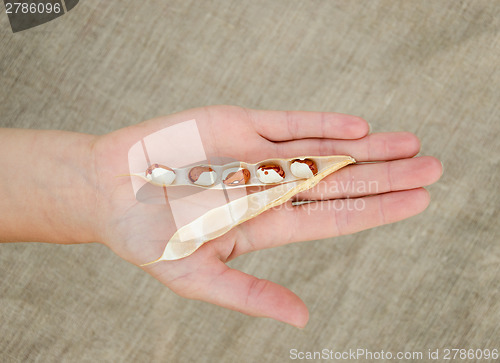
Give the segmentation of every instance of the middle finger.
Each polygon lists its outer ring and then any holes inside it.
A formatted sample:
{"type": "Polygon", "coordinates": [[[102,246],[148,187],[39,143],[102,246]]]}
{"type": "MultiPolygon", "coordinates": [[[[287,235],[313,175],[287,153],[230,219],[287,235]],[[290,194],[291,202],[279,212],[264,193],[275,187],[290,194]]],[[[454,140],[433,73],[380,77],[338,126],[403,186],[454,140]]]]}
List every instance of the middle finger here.
{"type": "Polygon", "coordinates": [[[357,197],[390,192],[395,191],[407,190],[429,185],[438,180],[442,172],[442,166],[439,160],[433,157],[427,156],[377,163],[372,163],[352,165],[344,168],[328,176],[311,189],[294,196],[294,201],[315,200],[324,200],[350,197],[357,197]]]}
{"type": "Polygon", "coordinates": [[[349,155],[355,158],[358,162],[373,161],[381,161],[394,160],[412,157],[418,153],[420,148],[420,143],[418,139],[414,134],[407,132],[387,132],[385,133],[374,133],[360,139],[354,140],[316,139],[305,139],[274,143],[280,157],[295,157],[301,155],[349,155]]]}

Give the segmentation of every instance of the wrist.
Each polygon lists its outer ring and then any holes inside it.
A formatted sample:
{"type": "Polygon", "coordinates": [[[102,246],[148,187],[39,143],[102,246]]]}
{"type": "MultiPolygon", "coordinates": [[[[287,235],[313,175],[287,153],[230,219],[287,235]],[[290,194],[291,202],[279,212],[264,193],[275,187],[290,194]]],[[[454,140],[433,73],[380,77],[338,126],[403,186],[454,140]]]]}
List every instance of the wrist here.
{"type": "Polygon", "coordinates": [[[8,170],[7,177],[0,180],[0,215],[4,216],[1,221],[0,230],[0,241],[27,241],[65,243],[83,243],[96,241],[95,225],[96,191],[96,180],[93,165],[92,143],[95,137],[90,135],[60,131],[0,129],[1,153],[9,156],[0,160],[0,169],[8,170]]]}

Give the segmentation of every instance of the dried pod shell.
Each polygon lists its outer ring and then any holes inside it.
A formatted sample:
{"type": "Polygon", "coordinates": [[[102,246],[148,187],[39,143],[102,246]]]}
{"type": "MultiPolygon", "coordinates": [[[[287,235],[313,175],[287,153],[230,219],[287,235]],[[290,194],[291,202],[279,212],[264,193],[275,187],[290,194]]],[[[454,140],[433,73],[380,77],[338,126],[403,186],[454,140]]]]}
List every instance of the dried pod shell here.
{"type": "Polygon", "coordinates": [[[285,177],[285,173],[283,169],[280,165],[272,164],[265,164],[267,165],[262,165],[258,167],[257,172],[257,176],[259,180],[263,183],[267,184],[274,183],[280,183],[285,177]]]}
{"type": "Polygon", "coordinates": [[[247,169],[243,168],[238,170],[229,172],[223,181],[224,184],[230,186],[246,184],[250,178],[250,171],[247,169]]]}
{"type": "Polygon", "coordinates": [[[328,175],[356,161],[351,156],[324,156],[322,157],[306,157],[315,160],[320,164],[317,174],[310,178],[279,184],[270,188],[239,198],[221,206],[214,208],[177,230],[168,242],[161,257],[156,260],[143,265],[147,265],[164,260],[176,260],[190,255],[206,242],[221,236],[240,224],[259,215],[269,209],[283,204],[296,194],[311,188],[328,175]]]}
{"type": "Polygon", "coordinates": [[[207,186],[213,185],[215,183],[217,176],[216,172],[210,167],[206,166],[197,166],[192,168],[189,172],[188,176],[191,182],[198,185],[207,186]]]}
{"type": "Polygon", "coordinates": [[[317,174],[318,170],[316,163],[310,159],[294,159],[292,162],[290,167],[292,174],[298,178],[309,178],[317,174]]]}
{"type": "Polygon", "coordinates": [[[146,178],[150,178],[152,182],[161,185],[170,185],[174,181],[176,176],[174,170],[166,166],[159,164],[152,164],[146,171],[146,178]]]}

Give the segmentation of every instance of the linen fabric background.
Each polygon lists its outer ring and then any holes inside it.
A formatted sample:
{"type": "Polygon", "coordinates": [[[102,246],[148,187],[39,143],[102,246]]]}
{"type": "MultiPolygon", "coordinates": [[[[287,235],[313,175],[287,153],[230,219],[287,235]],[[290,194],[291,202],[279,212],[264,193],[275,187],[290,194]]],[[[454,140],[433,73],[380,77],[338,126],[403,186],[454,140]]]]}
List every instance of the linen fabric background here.
{"type": "Polygon", "coordinates": [[[167,362],[277,362],[290,360],[290,350],[311,351],[327,348],[339,351],[362,348],[374,351],[422,351],[449,348],[500,348],[500,228],[499,221],[500,105],[500,2],[487,0],[411,1],[256,0],[252,1],[114,1],[82,0],[70,13],[39,27],[13,34],[2,4],[0,19],[0,127],[72,130],[85,133],[102,134],[155,117],[194,107],[215,104],[230,104],[261,109],[334,111],[362,116],[371,123],[372,131],[412,131],[422,140],[421,155],[434,155],[444,162],[444,175],[438,183],[428,188],[433,201],[424,213],[402,222],[338,238],[301,243],[245,255],[231,262],[231,266],[287,286],[304,299],[310,310],[310,322],[303,331],[269,319],[253,318],[206,303],[182,299],[145,273],[98,244],[63,246],[33,243],[4,244],[0,246],[0,358],[1,362],[52,361],[167,362]]]}

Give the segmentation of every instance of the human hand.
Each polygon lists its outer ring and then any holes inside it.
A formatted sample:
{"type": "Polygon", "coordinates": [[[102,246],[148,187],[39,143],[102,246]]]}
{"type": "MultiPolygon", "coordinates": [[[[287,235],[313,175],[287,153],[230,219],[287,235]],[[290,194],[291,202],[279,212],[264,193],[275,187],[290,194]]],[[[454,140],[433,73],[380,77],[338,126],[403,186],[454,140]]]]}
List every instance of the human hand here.
{"type": "Polygon", "coordinates": [[[144,122],[97,138],[92,146],[98,184],[97,189],[96,220],[99,239],[121,257],[138,266],[159,257],[168,239],[175,231],[175,224],[165,205],[153,205],[141,203],[134,197],[130,179],[115,177],[128,171],[128,151],[132,144],[156,131],[177,123],[193,119],[197,121],[207,154],[220,155],[247,162],[255,162],[270,158],[284,158],[302,155],[351,155],[359,162],[383,161],[379,163],[357,164],[346,167],[325,178],[315,188],[297,195],[293,200],[318,200],[322,208],[311,208],[308,204],[293,206],[290,200],[284,208],[272,209],[238,226],[223,236],[206,243],[190,256],[174,261],[162,261],[155,264],[141,267],[180,296],[209,302],[253,316],[269,317],[301,328],[308,322],[308,310],[298,296],[284,287],[228,267],[225,263],[247,252],[283,245],[294,242],[319,239],[352,233],[408,218],[423,211],[429,203],[429,195],[422,187],[437,181],[443,171],[440,162],[432,157],[411,158],[419,152],[420,144],[415,135],[406,132],[369,134],[369,125],[358,117],[332,113],[264,111],[228,106],[212,106],[186,111],[144,122]],[[334,204],[336,199],[358,198],[363,208],[349,208],[347,204],[340,208],[334,204]],[[366,187],[343,190],[350,181],[366,187]],[[375,191],[365,186],[376,186],[375,191]]]}

